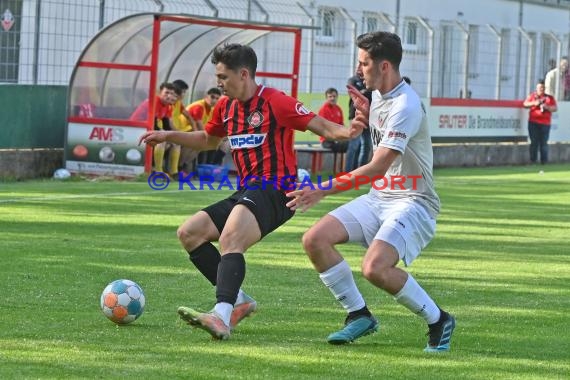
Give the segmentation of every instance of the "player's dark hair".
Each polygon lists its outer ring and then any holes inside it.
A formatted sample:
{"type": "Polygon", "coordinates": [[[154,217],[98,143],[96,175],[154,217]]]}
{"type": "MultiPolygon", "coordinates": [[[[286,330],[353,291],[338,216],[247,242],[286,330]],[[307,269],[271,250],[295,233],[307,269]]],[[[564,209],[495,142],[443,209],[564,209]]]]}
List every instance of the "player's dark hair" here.
{"type": "Polygon", "coordinates": [[[230,44],[226,44],[222,46],[218,46],[214,51],[212,56],[211,63],[215,65],[222,62],[229,70],[236,71],[242,68],[246,68],[250,73],[251,77],[254,78],[255,76],[257,65],[257,57],[255,51],[250,46],[234,43],[230,44]]]}
{"type": "Polygon", "coordinates": [[[397,71],[402,59],[402,54],[403,54],[401,41],[399,36],[393,33],[382,31],[365,33],[357,37],[356,43],[359,48],[364,50],[369,54],[373,61],[377,62],[383,60],[388,60],[397,71]]]}
{"type": "Polygon", "coordinates": [[[169,90],[175,91],[176,93],[176,88],[172,83],[168,82],[164,82],[159,86],[159,90],[163,90],[165,88],[169,90]]]}
{"type": "Polygon", "coordinates": [[[183,91],[186,90],[188,90],[189,86],[184,80],[178,79],[172,82],[173,85],[183,91]]]}
{"type": "Polygon", "coordinates": [[[222,94],[221,90],[217,87],[212,87],[207,91],[207,95],[210,95],[215,94],[219,96],[223,95],[222,94]]]}
{"type": "Polygon", "coordinates": [[[331,88],[333,87],[329,88],[325,91],[325,95],[327,95],[333,93],[337,94],[338,96],[338,90],[335,88],[331,88]]]}
{"type": "Polygon", "coordinates": [[[537,84],[544,85],[545,85],[545,80],[543,79],[539,79],[541,80],[538,80],[537,84]]]}

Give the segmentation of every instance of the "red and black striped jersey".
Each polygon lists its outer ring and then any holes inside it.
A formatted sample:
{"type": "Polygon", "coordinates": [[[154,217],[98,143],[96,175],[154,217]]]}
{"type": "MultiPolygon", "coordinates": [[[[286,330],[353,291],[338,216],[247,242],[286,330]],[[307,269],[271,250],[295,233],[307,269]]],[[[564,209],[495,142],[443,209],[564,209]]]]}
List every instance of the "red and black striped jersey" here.
{"type": "Polygon", "coordinates": [[[211,120],[205,125],[205,130],[208,134],[220,137],[228,136],[233,158],[240,180],[240,185],[244,186],[248,182],[255,179],[270,181],[276,184],[278,188],[284,188],[282,178],[290,179],[296,177],[297,169],[297,161],[294,149],[294,130],[305,131],[310,120],[314,118],[315,114],[304,107],[302,103],[278,90],[259,85],[253,98],[243,102],[223,96],[217,103],[213,111],[211,120]]]}

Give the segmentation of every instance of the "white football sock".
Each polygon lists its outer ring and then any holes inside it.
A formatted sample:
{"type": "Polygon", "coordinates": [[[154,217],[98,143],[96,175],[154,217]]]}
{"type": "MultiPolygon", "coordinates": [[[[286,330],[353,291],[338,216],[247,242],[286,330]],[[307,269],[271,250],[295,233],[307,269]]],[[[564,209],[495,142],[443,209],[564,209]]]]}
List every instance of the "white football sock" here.
{"type": "Polygon", "coordinates": [[[221,318],[226,325],[226,326],[230,326],[230,324],[231,314],[233,310],[233,306],[229,303],[223,302],[219,303],[217,303],[214,308],[214,310],[221,318]]]}
{"type": "Polygon", "coordinates": [[[409,310],[425,319],[428,324],[436,323],[440,317],[440,311],[438,307],[432,299],[410,274],[408,274],[408,278],[402,289],[394,296],[397,302],[409,309],[409,310]]]}
{"type": "Polygon", "coordinates": [[[337,301],[339,301],[346,311],[349,312],[355,311],[363,308],[366,304],[354,281],[352,272],[347,262],[343,260],[338,264],[319,274],[321,280],[329,289],[337,301]]]}
{"type": "Polygon", "coordinates": [[[238,294],[235,304],[236,305],[237,305],[244,302],[245,299],[244,294],[245,294],[243,290],[240,287],[238,294]]]}
{"type": "MultiPolygon", "coordinates": [[[[244,302],[249,298],[250,298],[240,287],[236,300],[235,305],[237,305],[244,302]]],[[[216,289],[216,287],[213,288],[216,289]]]]}

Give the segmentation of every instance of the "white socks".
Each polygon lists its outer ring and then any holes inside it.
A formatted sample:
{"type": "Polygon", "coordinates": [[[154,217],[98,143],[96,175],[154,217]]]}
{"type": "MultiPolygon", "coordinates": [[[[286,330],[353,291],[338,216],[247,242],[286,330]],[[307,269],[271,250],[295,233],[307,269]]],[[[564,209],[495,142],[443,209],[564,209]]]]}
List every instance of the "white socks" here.
{"type": "Polygon", "coordinates": [[[425,319],[428,324],[436,323],[440,317],[440,311],[438,307],[435,303],[420,285],[416,281],[408,272],[408,278],[402,289],[394,296],[397,302],[409,309],[409,310],[425,319]]]}
{"type": "Polygon", "coordinates": [[[352,312],[361,309],[365,306],[365,302],[361,294],[357,288],[353,278],[352,272],[347,262],[343,260],[338,264],[319,274],[321,280],[329,289],[337,301],[339,301],[347,312],[352,312]]]}
{"type": "Polygon", "coordinates": [[[236,305],[237,305],[244,302],[244,294],[245,294],[241,288],[240,287],[238,294],[235,304],[236,305]]]}
{"type": "MultiPolygon", "coordinates": [[[[352,312],[361,309],[365,306],[365,302],[354,281],[352,272],[347,262],[343,260],[338,264],[319,274],[321,280],[341,304],[347,312],[352,312]]],[[[436,323],[440,317],[440,310],[432,299],[409,273],[408,278],[402,289],[394,296],[397,302],[401,304],[414,313],[422,317],[429,324],[436,323]]]]}
{"type": "MultiPolygon", "coordinates": [[[[219,303],[215,305],[214,310],[222,319],[227,326],[231,325],[230,324],[231,315],[233,310],[233,306],[228,303],[219,303]]],[[[236,305],[244,302],[246,295],[240,287],[236,301],[236,305]]]]}
{"type": "Polygon", "coordinates": [[[223,321],[228,327],[230,326],[230,322],[231,316],[233,310],[233,306],[229,303],[223,302],[219,303],[217,303],[214,308],[214,311],[220,316],[223,321]]]}

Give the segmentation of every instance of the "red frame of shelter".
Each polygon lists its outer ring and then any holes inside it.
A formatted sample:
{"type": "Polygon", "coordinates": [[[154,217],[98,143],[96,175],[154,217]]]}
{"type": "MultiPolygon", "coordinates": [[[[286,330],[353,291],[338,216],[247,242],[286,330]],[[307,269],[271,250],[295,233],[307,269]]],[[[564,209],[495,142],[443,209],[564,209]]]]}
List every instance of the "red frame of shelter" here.
{"type": "MultiPolygon", "coordinates": [[[[239,29],[249,29],[293,33],[294,37],[293,67],[291,73],[263,72],[256,72],[257,77],[291,79],[291,96],[297,98],[300,60],[301,40],[301,29],[292,27],[261,25],[255,25],[237,22],[212,20],[183,16],[155,15],[153,25],[151,60],[150,65],[139,65],[89,61],[80,61],[77,66],[82,67],[125,70],[150,72],[149,91],[149,100],[156,91],[157,81],[157,71],[160,42],[161,21],[166,21],[198,24],[239,29]]],[[[76,116],[68,116],[68,122],[91,124],[99,124],[132,127],[145,127],[148,131],[154,128],[153,120],[155,112],[154,107],[150,107],[147,122],[117,119],[99,118],[91,118],[76,116]]],[[[148,146],[145,155],[145,172],[151,172],[152,150],[148,146]]]]}

